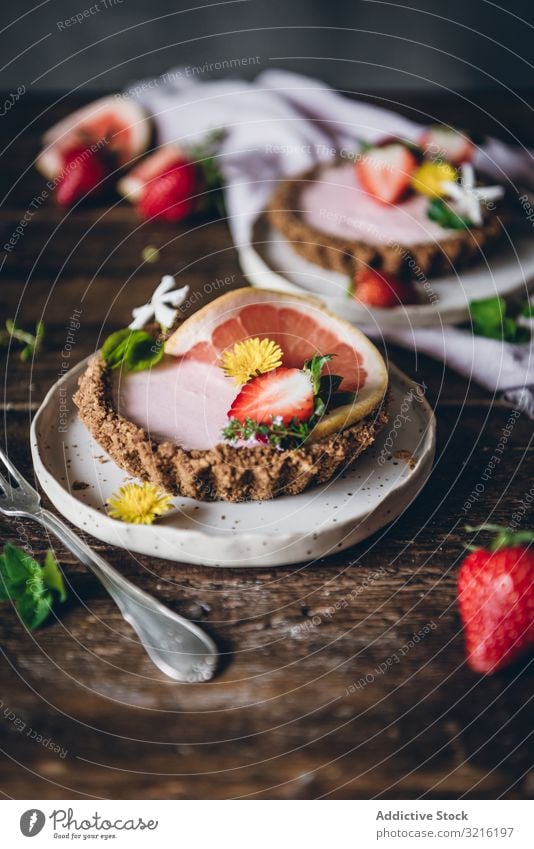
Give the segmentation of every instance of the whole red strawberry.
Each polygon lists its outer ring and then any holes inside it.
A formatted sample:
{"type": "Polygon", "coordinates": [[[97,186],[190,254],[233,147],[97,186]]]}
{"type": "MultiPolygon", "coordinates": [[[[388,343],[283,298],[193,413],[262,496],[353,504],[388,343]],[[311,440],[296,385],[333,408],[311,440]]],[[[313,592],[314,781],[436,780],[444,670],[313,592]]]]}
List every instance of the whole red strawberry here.
{"type": "Polygon", "coordinates": [[[104,188],[108,169],[101,155],[97,152],[93,152],[90,148],[76,147],[66,153],[63,166],[58,176],[57,201],[64,206],[71,206],[81,199],[99,194],[104,188]]]}
{"type": "Polygon", "coordinates": [[[199,172],[191,162],[184,160],[179,164],[173,167],[148,182],[143,188],[138,205],[139,213],[145,218],[158,218],[170,221],[178,221],[187,217],[195,210],[196,200],[194,196],[198,194],[201,188],[199,172]]]}
{"type": "Polygon", "coordinates": [[[390,274],[371,268],[362,268],[356,274],[352,289],[353,296],[362,303],[372,307],[381,308],[390,308],[405,304],[415,304],[418,299],[416,289],[412,283],[390,274]]]}
{"type": "Polygon", "coordinates": [[[463,560],[458,579],[458,603],[465,631],[465,638],[468,664],[474,672],[492,673],[508,665],[534,646],[534,550],[528,546],[534,539],[534,531],[514,532],[492,525],[484,525],[477,528],[466,528],[470,531],[490,530],[498,533],[488,549],[475,549],[463,560]]]}

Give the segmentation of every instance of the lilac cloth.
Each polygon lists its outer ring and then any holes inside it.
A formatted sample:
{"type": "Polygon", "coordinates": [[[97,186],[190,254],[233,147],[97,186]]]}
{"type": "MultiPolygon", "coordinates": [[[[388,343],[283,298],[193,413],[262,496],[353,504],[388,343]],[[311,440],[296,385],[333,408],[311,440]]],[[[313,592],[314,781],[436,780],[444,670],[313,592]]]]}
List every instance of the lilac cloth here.
{"type": "MultiPolygon", "coordinates": [[[[210,130],[223,128],[226,134],[218,149],[218,160],[225,182],[226,207],[233,240],[237,247],[250,244],[252,222],[265,206],[275,185],[280,179],[328,159],[344,147],[354,151],[359,140],[372,142],[393,134],[414,141],[420,137],[423,126],[386,109],[343,97],[319,81],[284,71],[272,70],[261,73],[251,82],[232,80],[201,81],[177,69],[156,80],[144,81],[131,87],[127,93],[143,105],[156,123],[159,143],[174,143],[186,146],[201,141],[210,130]]],[[[506,399],[534,418],[534,359],[532,345],[512,345],[473,336],[470,332],[453,327],[419,328],[385,333],[386,339],[441,360],[461,374],[476,381],[493,393],[503,392],[506,399]]],[[[497,182],[518,189],[521,184],[534,187],[534,160],[532,151],[490,138],[476,153],[474,165],[497,182]]]]}

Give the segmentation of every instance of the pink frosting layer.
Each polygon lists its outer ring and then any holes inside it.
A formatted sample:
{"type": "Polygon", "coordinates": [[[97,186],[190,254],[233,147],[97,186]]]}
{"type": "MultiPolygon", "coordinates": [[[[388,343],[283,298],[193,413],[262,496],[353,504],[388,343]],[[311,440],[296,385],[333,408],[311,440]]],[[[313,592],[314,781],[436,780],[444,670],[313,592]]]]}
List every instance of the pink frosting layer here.
{"type": "Polygon", "coordinates": [[[359,184],[355,168],[352,162],[324,169],[319,180],[305,186],[301,194],[301,206],[304,220],[316,229],[341,238],[357,239],[372,244],[382,244],[386,243],[407,245],[439,241],[454,232],[446,230],[426,217],[428,198],[415,194],[397,205],[388,206],[371,197],[359,184]]]}
{"type": "Polygon", "coordinates": [[[139,372],[114,374],[114,400],[118,411],[122,416],[146,429],[152,439],[159,441],[169,440],[187,449],[209,449],[221,441],[221,432],[227,422],[227,413],[238,391],[232,381],[225,377],[220,368],[202,362],[167,357],[153,369],[139,372]]]}

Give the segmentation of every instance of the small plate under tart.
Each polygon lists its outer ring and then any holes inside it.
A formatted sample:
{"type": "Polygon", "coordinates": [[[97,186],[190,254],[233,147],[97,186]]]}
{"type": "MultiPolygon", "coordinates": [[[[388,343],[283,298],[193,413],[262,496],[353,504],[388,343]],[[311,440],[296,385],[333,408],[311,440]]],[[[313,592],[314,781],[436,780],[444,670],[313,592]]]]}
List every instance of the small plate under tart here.
{"type": "Polygon", "coordinates": [[[369,308],[347,295],[349,280],[348,276],[336,271],[327,270],[305,259],[297,253],[283,236],[271,227],[265,212],[254,223],[252,243],[239,249],[239,261],[245,275],[255,287],[316,296],[334,313],[360,326],[385,330],[461,323],[469,319],[469,302],[497,296],[505,297],[518,293],[525,295],[530,283],[534,280],[534,242],[531,232],[514,232],[513,245],[509,239],[510,234],[487,254],[481,254],[479,263],[444,277],[434,277],[425,282],[414,281],[421,299],[419,304],[394,307],[390,309],[369,308]]]}
{"type": "Polygon", "coordinates": [[[59,512],[76,526],[105,542],[135,552],[180,562],[221,567],[261,567],[309,561],[351,547],[399,517],[420,491],[429,477],[435,452],[435,417],[417,385],[390,363],[390,387],[389,422],[382,430],[373,446],[358,459],[352,468],[328,483],[310,489],[299,495],[285,496],[262,502],[203,502],[181,497],[174,498],[175,510],[152,526],[126,524],[107,517],[104,507],[106,499],[131,478],[109,458],[80,421],[72,398],[87,361],[82,361],[51,388],[32,422],[31,445],[34,467],[41,486],[59,512]]]}

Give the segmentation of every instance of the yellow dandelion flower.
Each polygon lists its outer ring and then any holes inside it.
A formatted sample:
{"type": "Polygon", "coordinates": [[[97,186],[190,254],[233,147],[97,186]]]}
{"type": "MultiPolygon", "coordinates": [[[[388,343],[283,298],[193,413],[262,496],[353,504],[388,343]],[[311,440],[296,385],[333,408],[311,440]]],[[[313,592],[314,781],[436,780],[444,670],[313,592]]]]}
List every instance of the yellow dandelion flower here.
{"type": "Polygon", "coordinates": [[[283,353],[279,345],[268,339],[250,338],[240,342],[236,343],[233,348],[223,353],[221,359],[221,366],[226,376],[232,378],[237,385],[242,385],[255,376],[278,368],[282,362],[283,353]]]}
{"type": "Polygon", "coordinates": [[[445,194],[442,187],[443,182],[455,182],[457,179],[457,171],[451,163],[444,161],[426,161],[414,172],[411,182],[412,188],[417,192],[431,198],[441,197],[445,194]]]}
{"type": "Polygon", "coordinates": [[[172,509],[171,496],[161,491],[155,485],[148,483],[139,484],[129,483],[123,486],[106,501],[109,506],[107,511],[109,516],[127,523],[151,525],[157,517],[172,509]]]}

